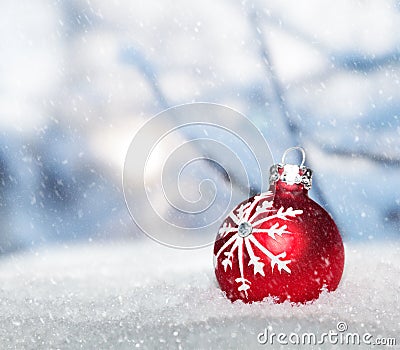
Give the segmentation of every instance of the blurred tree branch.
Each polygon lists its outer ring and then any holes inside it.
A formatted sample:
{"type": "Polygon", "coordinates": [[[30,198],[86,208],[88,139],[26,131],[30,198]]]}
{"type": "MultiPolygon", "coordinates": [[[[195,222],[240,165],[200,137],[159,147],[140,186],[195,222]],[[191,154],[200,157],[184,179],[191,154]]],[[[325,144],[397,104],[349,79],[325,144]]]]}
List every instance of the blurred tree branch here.
{"type": "Polygon", "coordinates": [[[126,63],[134,66],[142,73],[144,77],[147,81],[152,90],[159,107],[164,110],[170,107],[165,96],[165,95],[159,85],[155,67],[154,67],[136,47],[130,46],[130,47],[123,49],[121,53],[121,60],[126,63]]]}
{"type": "Polygon", "coordinates": [[[380,154],[376,154],[363,150],[359,150],[355,151],[342,148],[335,146],[324,145],[318,145],[325,153],[353,159],[366,159],[372,162],[389,167],[400,167],[400,158],[394,158],[380,154]]]}
{"type": "MultiPolygon", "coordinates": [[[[258,42],[261,56],[268,73],[274,94],[277,101],[283,117],[285,118],[288,129],[293,135],[298,134],[296,141],[299,142],[301,138],[305,136],[306,132],[299,125],[295,123],[289,111],[289,105],[283,89],[278,77],[276,76],[267,45],[261,26],[263,24],[273,24],[286,32],[290,35],[319,50],[324,55],[335,65],[329,69],[306,80],[309,82],[315,82],[323,78],[327,79],[341,69],[354,72],[365,73],[382,70],[386,66],[390,66],[394,64],[400,64],[400,51],[395,51],[389,52],[379,56],[372,56],[354,52],[340,53],[336,53],[330,48],[298,28],[286,22],[283,22],[275,16],[258,10],[254,5],[248,11],[249,21],[251,25],[258,42]]],[[[326,153],[348,158],[367,159],[371,161],[385,166],[396,167],[400,167],[400,158],[394,158],[381,154],[377,154],[364,150],[360,150],[356,151],[320,143],[310,134],[307,140],[315,144],[326,153]]],[[[299,86],[303,86],[306,82],[303,80],[297,83],[299,86]]],[[[322,200],[320,196],[322,193],[317,196],[322,200]]]]}
{"type": "Polygon", "coordinates": [[[384,67],[393,64],[400,64],[400,51],[397,50],[385,53],[378,56],[355,51],[349,52],[337,52],[333,49],[314,37],[305,32],[300,28],[293,25],[287,22],[284,22],[279,18],[270,14],[265,14],[264,11],[258,11],[257,13],[259,24],[263,23],[275,26],[309,46],[319,50],[335,66],[330,72],[331,74],[336,73],[338,69],[349,70],[355,72],[364,72],[379,71],[384,67]]]}
{"type": "MultiPolygon", "coordinates": [[[[292,136],[294,145],[305,143],[302,137],[302,129],[300,125],[293,120],[288,101],[285,98],[284,90],[275,72],[273,63],[267,45],[266,40],[260,27],[260,18],[257,10],[255,6],[251,6],[247,12],[250,25],[253,31],[253,35],[256,37],[259,49],[259,55],[262,59],[266,72],[266,74],[270,81],[274,97],[277,102],[283,119],[289,132],[292,136]]],[[[316,195],[321,205],[325,208],[329,207],[328,201],[323,191],[316,180],[313,185],[316,195]]],[[[310,168],[313,168],[309,161],[310,168]]]]}

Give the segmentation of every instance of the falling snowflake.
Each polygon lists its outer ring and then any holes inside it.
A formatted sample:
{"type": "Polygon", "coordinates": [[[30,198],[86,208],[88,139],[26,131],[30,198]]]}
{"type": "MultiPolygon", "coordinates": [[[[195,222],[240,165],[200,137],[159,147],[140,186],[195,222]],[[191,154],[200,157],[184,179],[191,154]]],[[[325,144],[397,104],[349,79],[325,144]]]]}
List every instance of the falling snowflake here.
{"type": "Polygon", "coordinates": [[[234,224],[233,226],[225,222],[218,232],[221,238],[225,237],[229,234],[234,233],[219,250],[215,256],[216,268],[218,268],[217,259],[223,253],[224,258],[221,263],[226,273],[228,268],[232,269],[235,251],[237,250],[240,277],[235,279],[235,282],[239,284],[238,291],[243,291],[248,296],[247,290],[251,288],[250,286],[251,282],[244,277],[244,258],[243,254],[245,248],[250,259],[248,265],[253,267],[254,275],[259,274],[265,277],[264,268],[264,264],[254,252],[253,247],[257,247],[270,261],[272,273],[276,265],[280,273],[283,269],[288,273],[292,273],[288,265],[292,260],[283,260],[286,256],[286,252],[275,255],[262,245],[252,233],[262,233],[266,234],[272,239],[276,240],[276,236],[282,237],[283,234],[290,234],[291,232],[287,230],[287,225],[281,225],[277,222],[273,223],[272,220],[280,219],[285,221],[302,214],[303,210],[295,210],[291,207],[287,208],[281,207],[277,210],[272,208],[273,202],[272,192],[269,191],[254,197],[254,200],[241,205],[229,214],[234,224]],[[266,222],[271,222],[272,227],[264,229],[259,227],[266,222]],[[266,213],[271,215],[259,219],[259,216],[266,213]]]}

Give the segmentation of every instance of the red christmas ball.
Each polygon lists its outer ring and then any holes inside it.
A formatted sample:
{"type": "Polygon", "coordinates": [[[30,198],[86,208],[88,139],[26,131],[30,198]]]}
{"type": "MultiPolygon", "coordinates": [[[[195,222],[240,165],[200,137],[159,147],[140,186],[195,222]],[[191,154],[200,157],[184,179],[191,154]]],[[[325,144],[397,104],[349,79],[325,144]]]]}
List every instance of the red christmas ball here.
{"type": "Polygon", "coordinates": [[[336,225],[328,213],[308,196],[308,191],[311,187],[312,171],[303,165],[305,157],[303,149],[296,147],[285,152],[282,162],[271,167],[270,191],[253,197],[241,203],[233,209],[220,227],[214,246],[214,263],[216,277],[221,288],[229,299],[234,301],[239,299],[248,303],[262,300],[267,297],[273,297],[276,302],[290,301],[303,303],[317,298],[323,289],[331,291],[336,289],[342,276],[344,265],[344,249],[342,239],[336,225]],[[303,154],[303,161],[301,165],[284,164],[285,154],[293,149],[300,149],[303,154]],[[275,195],[271,190],[275,185],[275,195]]]}

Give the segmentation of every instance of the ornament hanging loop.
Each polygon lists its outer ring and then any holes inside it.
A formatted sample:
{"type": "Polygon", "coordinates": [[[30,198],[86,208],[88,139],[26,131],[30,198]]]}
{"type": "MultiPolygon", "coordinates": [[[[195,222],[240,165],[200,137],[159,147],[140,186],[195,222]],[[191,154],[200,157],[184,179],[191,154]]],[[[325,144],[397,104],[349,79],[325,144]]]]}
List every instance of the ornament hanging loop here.
{"type": "Polygon", "coordinates": [[[269,181],[270,185],[275,185],[276,182],[281,181],[290,185],[302,185],[304,189],[309,190],[312,186],[312,170],[308,168],[304,165],[306,156],[305,155],[305,149],[299,146],[295,146],[287,149],[283,154],[281,163],[275,164],[271,166],[270,170],[270,174],[269,181]],[[296,150],[300,151],[302,154],[302,160],[300,165],[287,164],[285,160],[288,153],[296,150]]]}
{"type": "Polygon", "coordinates": [[[306,157],[304,148],[303,148],[299,146],[295,146],[293,147],[287,148],[283,154],[281,162],[282,164],[286,164],[285,159],[288,153],[292,151],[299,150],[302,154],[302,161],[300,165],[300,167],[301,169],[304,165],[306,157]]]}

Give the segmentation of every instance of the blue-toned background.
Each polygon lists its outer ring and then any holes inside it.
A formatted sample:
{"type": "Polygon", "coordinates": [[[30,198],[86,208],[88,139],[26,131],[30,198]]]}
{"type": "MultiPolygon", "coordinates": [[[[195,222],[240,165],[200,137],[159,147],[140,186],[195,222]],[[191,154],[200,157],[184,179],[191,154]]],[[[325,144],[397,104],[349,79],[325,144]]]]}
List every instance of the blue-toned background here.
{"type": "Polygon", "coordinates": [[[117,240],[143,237],[131,220],[124,203],[121,180],[124,157],[131,139],[140,126],[153,115],[173,105],[196,101],[213,102],[233,107],[246,115],[261,129],[277,161],[286,148],[300,144],[307,149],[308,165],[315,171],[313,197],[332,213],[346,240],[377,240],[387,237],[398,238],[400,226],[400,10],[398,1],[307,1],[295,7],[291,1],[198,2],[176,1],[13,1],[3,0],[0,6],[0,251],[4,253],[50,243],[74,240],[117,240]]]}

